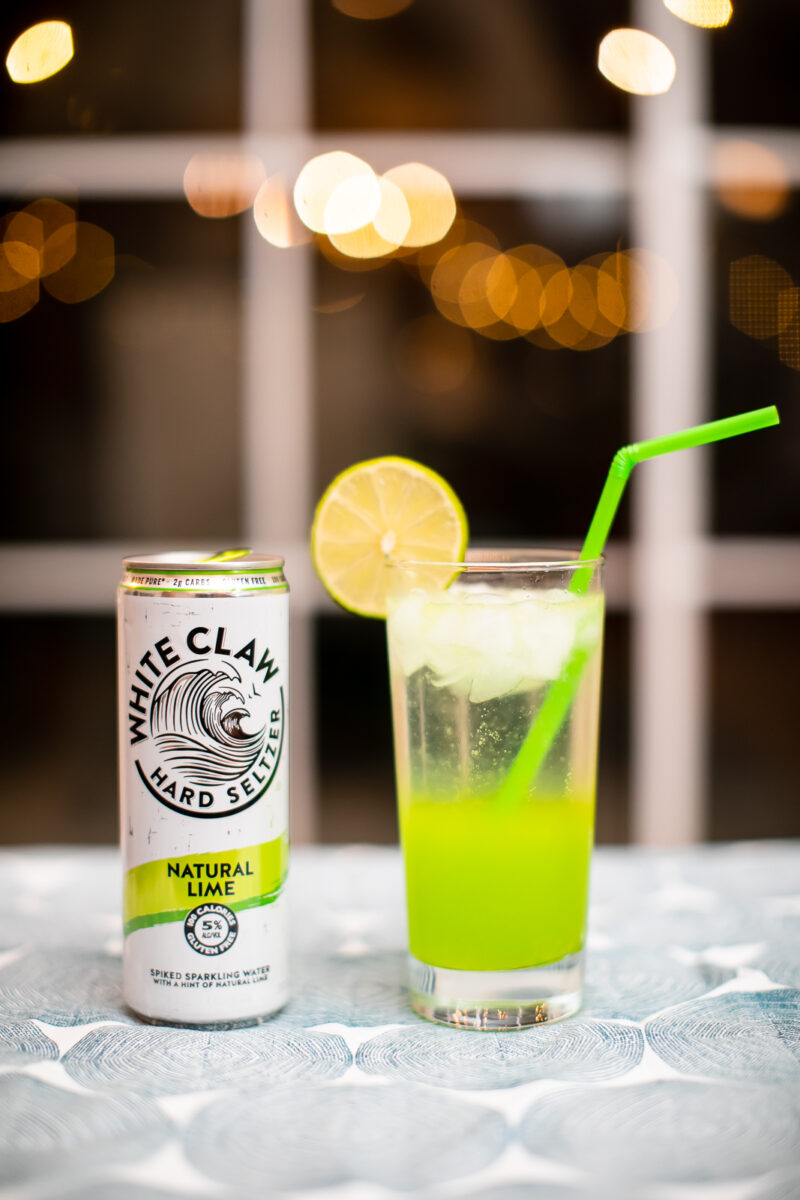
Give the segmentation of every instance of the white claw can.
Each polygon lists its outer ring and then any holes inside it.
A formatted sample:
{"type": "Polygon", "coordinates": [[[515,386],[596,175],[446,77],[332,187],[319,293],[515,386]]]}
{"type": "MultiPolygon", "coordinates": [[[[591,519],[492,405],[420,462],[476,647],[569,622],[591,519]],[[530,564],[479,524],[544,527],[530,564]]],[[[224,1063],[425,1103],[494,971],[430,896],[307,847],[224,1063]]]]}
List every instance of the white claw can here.
{"type": "Polygon", "coordinates": [[[213,1029],[255,1023],[275,1013],[288,999],[286,880],[288,864],[288,590],[281,557],[232,550],[210,558],[192,551],[126,558],[118,600],[120,817],[124,884],[123,990],[126,1004],[139,1017],[154,1022],[213,1029]]]}

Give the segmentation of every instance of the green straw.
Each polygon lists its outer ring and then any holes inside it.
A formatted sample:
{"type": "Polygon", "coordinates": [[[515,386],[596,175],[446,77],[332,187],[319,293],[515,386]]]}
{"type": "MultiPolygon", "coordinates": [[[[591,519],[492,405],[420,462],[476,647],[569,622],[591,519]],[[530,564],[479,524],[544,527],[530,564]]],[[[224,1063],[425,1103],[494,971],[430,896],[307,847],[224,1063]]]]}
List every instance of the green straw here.
{"type": "MultiPolygon", "coordinates": [[[[579,561],[586,561],[588,565],[575,571],[570,588],[574,594],[585,594],[589,588],[597,560],[601,555],[631,471],[638,462],[664,454],[710,443],[778,424],[779,416],[776,407],[770,406],[623,447],[615,454],[602,492],[579,556],[579,561]]],[[[550,685],[540,710],[498,793],[499,803],[515,803],[524,798],[544,761],[566,717],[588,661],[594,652],[594,647],[576,645],[568,657],[560,676],[550,685]]]]}

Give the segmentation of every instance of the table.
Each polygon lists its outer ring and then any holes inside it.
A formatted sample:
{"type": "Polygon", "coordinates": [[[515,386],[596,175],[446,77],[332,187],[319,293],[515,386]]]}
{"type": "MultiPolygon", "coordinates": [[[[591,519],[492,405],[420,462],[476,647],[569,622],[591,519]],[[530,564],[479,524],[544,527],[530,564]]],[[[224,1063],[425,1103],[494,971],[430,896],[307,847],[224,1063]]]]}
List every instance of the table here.
{"type": "Polygon", "coordinates": [[[276,1020],[257,1028],[215,1033],[141,1026],[123,1012],[120,997],[120,863],[113,849],[36,849],[0,852],[0,1195],[18,1200],[175,1200],[180,1197],[313,1200],[452,1200],[566,1200],[643,1197],[659,1200],[798,1200],[800,1181],[800,843],[761,843],[671,851],[600,849],[594,863],[586,1004],[581,1015],[560,1024],[503,1034],[456,1031],[423,1022],[406,1007],[401,861],[396,848],[303,848],[293,852],[291,886],[295,956],[293,1001],[276,1020]]]}

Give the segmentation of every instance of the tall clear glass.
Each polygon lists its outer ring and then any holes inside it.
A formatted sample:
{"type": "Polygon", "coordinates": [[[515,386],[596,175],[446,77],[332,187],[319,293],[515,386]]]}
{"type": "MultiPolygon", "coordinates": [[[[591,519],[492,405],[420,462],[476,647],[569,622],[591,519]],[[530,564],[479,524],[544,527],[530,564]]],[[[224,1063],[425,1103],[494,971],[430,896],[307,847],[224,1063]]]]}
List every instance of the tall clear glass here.
{"type": "Polygon", "coordinates": [[[401,563],[391,568],[387,620],[399,819],[406,877],[413,1008],[428,1019],[473,1029],[509,1029],[558,1020],[576,1012],[581,1003],[590,863],[593,837],[603,618],[602,562],[594,563],[588,590],[569,590],[578,569],[589,575],[571,551],[470,551],[464,564],[401,563]],[[522,791],[502,787],[553,682],[559,679],[576,653],[585,661],[563,719],[540,766],[522,791]]]}

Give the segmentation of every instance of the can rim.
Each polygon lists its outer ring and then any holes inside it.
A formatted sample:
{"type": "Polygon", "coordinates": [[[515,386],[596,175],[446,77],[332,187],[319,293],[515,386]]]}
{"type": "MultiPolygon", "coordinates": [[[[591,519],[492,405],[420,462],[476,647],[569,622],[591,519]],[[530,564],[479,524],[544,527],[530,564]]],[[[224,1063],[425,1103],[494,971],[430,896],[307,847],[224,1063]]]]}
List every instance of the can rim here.
{"type": "Polygon", "coordinates": [[[124,568],[129,572],[147,570],[166,575],[189,573],[207,575],[215,574],[226,575],[258,571],[277,571],[282,569],[285,559],[281,556],[247,549],[222,551],[210,555],[204,550],[179,550],[155,554],[134,554],[123,559],[124,568]]]}

